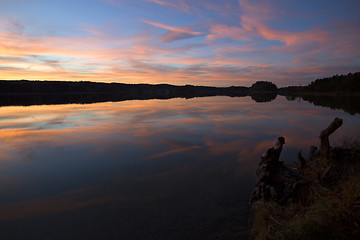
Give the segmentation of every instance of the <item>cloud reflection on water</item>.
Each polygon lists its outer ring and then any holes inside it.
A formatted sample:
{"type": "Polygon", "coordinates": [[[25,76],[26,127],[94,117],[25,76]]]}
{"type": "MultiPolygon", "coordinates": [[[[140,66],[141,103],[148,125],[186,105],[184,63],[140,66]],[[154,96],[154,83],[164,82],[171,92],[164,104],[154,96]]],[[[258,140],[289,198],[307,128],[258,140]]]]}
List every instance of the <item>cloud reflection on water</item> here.
{"type": "MultiPolygon", "coordinates": [[[[355,124],[360,118],[341,112],[313,106],[305,102],[289,102],[280,96],[272,103],[256,103],[249,98],[207,97],[204,98],[114,102],[83,105],[77,104],[22,107],[4,107],[0,109],[0,192],[2,196],[0,203],[0,221],[7,224],[10,219],[31,219],[36,222],[37,217],[44,216],[54,217],[58,214],[95,209],[103,209],[96,214],[110,214],[112,206],[131,206],[126,211],[120,207],[115,209],[113,214],[133,214],[134,220],[141,215],[138,205],[148,204],[151,209],[167,209],[175,214],[182,207],[185,212],[204,208],[204,212],[197,212],[195,217],[204,221],[213,221],[216,216],[209,210],[226,211],[217,203],[224,198],[237,199],[239,206],[246,203],[255,180],[254,173],[260,156],[274,141],[280,134],[286,137],[286,143],[282,156],[283,160],[296,159],[295,153],[300,149],[306,152],[309,146],[318,144],[317,138],[320,131],[336,116],[344,118],[344,125],[341,130],[342,134],[335,135],[331,138],[337,140],[345,135],[359,132],[359,126],[355,124]]],[[[144,214],[150,219],[156,213],[148,212],[144,214]]],[[[170,218],[170,222],[176,219],[170,218]]]]}

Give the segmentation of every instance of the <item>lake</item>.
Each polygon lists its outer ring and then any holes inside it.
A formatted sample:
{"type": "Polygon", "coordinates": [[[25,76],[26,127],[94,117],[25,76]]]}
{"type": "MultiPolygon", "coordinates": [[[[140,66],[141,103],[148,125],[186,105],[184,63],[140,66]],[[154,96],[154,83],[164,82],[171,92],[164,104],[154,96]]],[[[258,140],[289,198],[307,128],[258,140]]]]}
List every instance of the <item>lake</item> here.
{"type": "Polygon", "coordinates": [[[7,239],[234,239],[247,239],[248,234],[249,200],[256,181],[255,172],[262,153],[274,144],[278,136],[284,136],[286,141],[280,160],[290,162],[298,160],[296,154],[300,149],[306,158],[310,145],[319,145],[319,133],[337,116],[344,120],[343,126],[330,137],[331,144],[335,145],[360,135],[360,115],[318,106],[301,100],[289,101],[281,95],[271,102],[259,103],[248,97],[219,97],[179,98],[163,100],[139,100],[85,104],[41,105],[0,107],[0,239],[7,239]]]}

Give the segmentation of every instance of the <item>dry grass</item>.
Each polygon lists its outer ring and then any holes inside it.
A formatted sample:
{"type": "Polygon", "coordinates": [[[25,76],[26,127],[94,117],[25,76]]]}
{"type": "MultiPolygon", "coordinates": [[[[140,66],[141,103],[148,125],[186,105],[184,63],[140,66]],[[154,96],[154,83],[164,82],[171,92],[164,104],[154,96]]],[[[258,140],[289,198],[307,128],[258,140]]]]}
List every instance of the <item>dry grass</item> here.
{"type": "Polygon", "coordinates": [[[332,159],[318,160],[305,169],[304,174],[312,183],[302,190],[302,196],[301,201],[292,204],[288,206],[280,206],[274,202],[265,202],[259,201],[253,204],[252,234],[256,240],[282,240],[289,239],[293,240],[320,239],[360,239],[360,178],[359,171],[360,159],[355,162],[342,162],[341,170],[331,171],[329,175],[330,179],[336,179],[335,184],[327,186],[318,181],[318,175],[323,173],[326,168],[336,160],[332,159]]]}
{"type": "Polygon", "coordinates": [[[348,148],[360,148],[360,137],[352,137],[354,138],[344,139],[342,142],[342,146],[348,148]]]}

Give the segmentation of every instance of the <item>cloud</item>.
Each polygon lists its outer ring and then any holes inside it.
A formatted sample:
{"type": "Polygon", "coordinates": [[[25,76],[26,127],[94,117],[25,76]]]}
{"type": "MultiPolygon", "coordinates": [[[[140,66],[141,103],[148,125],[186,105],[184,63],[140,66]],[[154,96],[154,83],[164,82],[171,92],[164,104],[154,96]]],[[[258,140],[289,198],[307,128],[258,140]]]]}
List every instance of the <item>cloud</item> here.
{"type": "Polygon", "coordinates": [[[163,6],[172,7],[180,10],[184,12],[189,13],[190,11],[190,5],[183,0],[176,0],[172,1],[166,0],[168,1],[160,0],[145,0],[145,1],[157,4],[163,6]]]}
{"type": "Polygon", "coordinates": [[[4,63],[15,62],[25,61],[27,59],[20,57],[6,57],[0,56],[0,63],[4,63]]]}
{"type": "Polygon", "coordinates": [[[250,41],[261,39],[279,41],[289,46],[301,41],[316,41],[320,42],[325,41],[327,37],[326,32],[315,28],[309,30],[296,32],[281,30],[267,26],[269,21],[276,18],[276,13],[281,11],[270,5],[268,2],[260,1],[260,3],[256,3],[245,0],[239,0],[239,4],[242,10],[242,14],[240,18],[239,26],[230,26],[228,25],[215,23],[210,25],[210,34],[206,35],[208,40],[215,40],[223,38],[229,38],[233,40],[250,41]]]}
{"type": "Polygon", "coordinates": [[[57,195],[47,197],[43,197],[12,203],[9,204],[0,208],[1,215],[0,220],[4,221],[21,218],[28,217],[41,216],[45,216],[62,212],[69,211],[76,209],[83,208],[95,205],[109,202],[119,200],[119,197],[109,196],[102,197],[97,195],[95,191],[98,191],[98,186],[92,186],[94,187],[83,188],[61,193],[57,195]]]}
{"type": "Polygon", "coordinates": [[[201,148],[198,146],[188,146],[190,147],[186,147],[178,148],[163,152],[152,155],[146,158],[146,160],[149,160],[158,158],[165,157],[169,155],[182,153],[185,152],[193,151],[193,150],[201,148]]]}
{"type": "Polygon", "coordinates": [[[182,33],[192,34],[197,35],[195,34],[200,34],[203,32],[199,32],[193,31],[187,28],[175,27],[160,23],[156,22],[149,21],[145,20],[141,21],[148,24],[149,24],[153,26],[168,30],[173,32],[177,32],[182,33]]]}
{"type": "Polygon", "coordinates": [[[55,69],[56,70],[64,70],[61,64],[69,62],[67,61],[62,61],[55,59],[44,57],[46,56],[31,55],[31,57],[40,61],[55,69]]]}
{"type": "Polygon", "coordinates": [[[215,40],[223,38],[230,38],[233,40],[250,40],[248,33],[246,30],[240,27],[224,25],[222,24],[215,24],[210,27],[210,34],[207,35],[207,39],[210,40],[215,40]]]}
{"type": "Polygon", "coordinates": [[[191,6],[191,2],[187,4],[185,0],[100,0],[102,1],[117,7],[123,7],[125,4],[130,3],[134,3],[134,2],[139,4],[141,2],[146,2],[151,3],[165,7],[169,7],[174,8],[183,12],[190,13],[191,6]]]}
{"type": "Polygon", "coordinates": [[[7,25],[6,30],[14,34],[18,35],[22,35],[25,29],[25,26],[19,21],[12,18],[8,18],[6,19],[7,25]]]}
{"type": "Polygon", "coordinates": [[[222,15],[223,17],[227,17],[234,16],[238,14],[237,9],[237,5],[232,0],[222,1],[200,0],[195,1],[189,0],[144,0],[144,1],[153,3],[162,6],[166,7],[170,7],[185,13],[193,15],[197,15],[203,17],[208,14],[204,9],[211,12],[222,15]]]}
{"type": "Polygon", "coordinates": [[[199,37],[199,35],[190,34],[186,33],[173,32],[169,32],[169,33],[162,35],[160,38],[163,43],[168,43],[180,40],[191,39],[189,38],[199,37]]]}
{"type": "MultiPolygon", "coordinates": [[[[32,34],[32,27],[12,16],[0,18],[0,65],[2,79],[19,79],[80,80],[137,83],[201,84],[222,86],[233,85],[249,85],[258,80],[268,80],[287,85],[293,81],[305,83],[320,77],[328,76],[334,73],[342,74],[359,70],[360,38],[359,19],[355,16],[349,17],[340,15],[349,12],[349,4],[344,4],[338,15],[329,16],[327,6],[315,13],[303,8],[303,3],[297,3],[296,7],[283,1],[245,0],[219,2],[203,0],[196,1],[134,0],[107,0],[107,2],[125,8],[129,6],[150,7],[155,10],[146,15],[147,20],[138,20],[131,16],[130,20],[134,29],[119,28],[122,24],[117,16],[112,16],[97,24],[80,23],[76,33],[61,36],[61,31],[57,31],[57,35],[46,34],[40,28],[41,34],[32,34]],[[165,22],[168,16],[159,15],[157,11],[164,11],[164,7],[173,8],[169,14],[175,13],[171,23],[165,22]],[[144,28],[145,23],[153,27],[144,28]]],[[[120,10],[114,7],[114,12],[120,10]]]]}
{"type": "Polygon", "coordinates": [[[174,41],[187,39],[201,36],[202,32],[196,31],[191,30],[185,27],[175,27],[156,22],[154,22],[143,20],[144,23],[160,28],[164,29],[169,31],[169,32],[161,36],[160,38],[162,42],[167,43],[174,42],[174,41]]]}
{"type": "Polygon", "coordinates": [[[110,4],[117,7],[123,7],[124,3],[130,3],[135,1],[137,0],[100,0],[106,3],[110,4]]]}
{"type": "Polygon", "coordinates": [[[165,64],[159,64],[148,62],[133,59],[129,59],[129,61],[134,68],[135,69],[137,69],[141,70],[142,73],[160,73],[158,72],[169,73],[177,70],[176,69],[176,68],[169,66],[168,66],[165,64]]]}

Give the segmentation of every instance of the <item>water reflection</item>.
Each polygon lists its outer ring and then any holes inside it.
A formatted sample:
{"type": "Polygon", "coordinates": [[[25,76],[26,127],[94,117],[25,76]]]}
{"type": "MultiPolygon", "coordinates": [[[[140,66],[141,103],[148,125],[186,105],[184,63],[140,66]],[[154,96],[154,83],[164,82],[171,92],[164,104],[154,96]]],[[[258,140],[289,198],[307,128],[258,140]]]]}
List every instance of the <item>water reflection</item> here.
{"type": "Polygon", "coordinates": [[[276,99],[277,95],[276,91],[274,92],[251,92],[250,95],[253,100],[257,102],[270,102],[276,99]]]}
{"type": "Polygon", "coordinates": [[[248,200],[255,181],[254,173],[261,153],[270,146],[279,135],[287,137],[282,159],[290,161],[296,158],[296,153],[300,148],[306,153],[309,146],[318,144],[317,138],[320,131],[336,116],[344,119],[344,126],[332,136],[332,141],[337,142],[360,131],[359,116],[351,116],[343,112],[317,107],[305,102],[289,102],[283,97],[278,97],[271,103],[256,103],[250,98],[206,97],[204,98],[113,102],[84,105],[79,104],[21,107],[1,107],[0,112],[0,220],[0,238],[23,239],[27,238],[46,239],[193,239],[241,238],[247,235],[248,200]]]}
{"type": "MultiPolygon", "coordinates": [[[[111,101],[115,102],[131,100],[149,100],[158,99],[185,98],[187,99],[199,97],[203,97],[226,96],[240,98],[249,96],[256,102],[270,102],[276,99],[278,94],[276,91],[262,92],[249,92],[245,87],[222,89],[215,89],[202,91],[196,90],[196,86],[193,91],[187,91],[179,93],[166,94],[166,91],[159,91],[143,93],[141,94],[137,92],[129,92],[125,91],[120,94],[108,93],[101,93],[55,94],[0,94],[0,106],[20,106],[43,105],[68,104],[87,104],[105,102],[111,101]]],[[[279,94],[283,96],[286,94],[286,99],[290,101],[298,99],[307,101],[315,105],[328,107],[332,109],[341,109],[353,115],[360,112],[360,108],[358,103],[360,98],[357,94],[339,94],[308,94],[300,95],[297,93],[293,93],[285,92],[280,89],[279,94]]]]}

